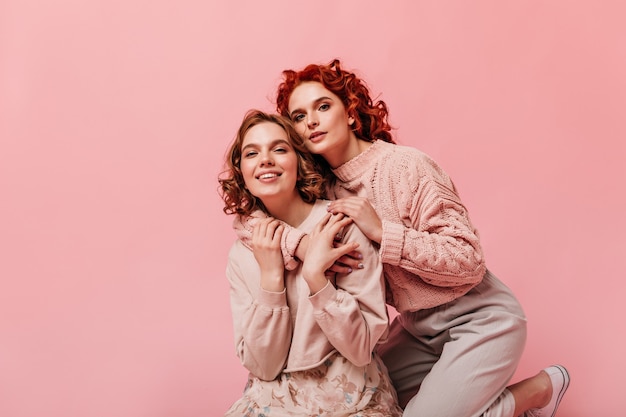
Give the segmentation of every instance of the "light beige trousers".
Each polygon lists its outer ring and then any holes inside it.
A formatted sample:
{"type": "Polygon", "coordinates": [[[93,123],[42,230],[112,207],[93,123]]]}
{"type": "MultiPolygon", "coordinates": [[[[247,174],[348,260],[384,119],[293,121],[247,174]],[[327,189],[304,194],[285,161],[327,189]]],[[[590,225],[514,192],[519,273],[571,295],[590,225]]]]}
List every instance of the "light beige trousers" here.
{"type": "Polygon", "coordinates": [[[512,394],[506,388],[518,365],[526,340],[526,319],[520,304],[510,290],[488,271],[482,282],[464,296],[447,304],[430,309],[401,314],[392,322],[388,342],[379,346],[378,351],[389,370],[406,417],[513,417],[515,404],[512,394]]]}

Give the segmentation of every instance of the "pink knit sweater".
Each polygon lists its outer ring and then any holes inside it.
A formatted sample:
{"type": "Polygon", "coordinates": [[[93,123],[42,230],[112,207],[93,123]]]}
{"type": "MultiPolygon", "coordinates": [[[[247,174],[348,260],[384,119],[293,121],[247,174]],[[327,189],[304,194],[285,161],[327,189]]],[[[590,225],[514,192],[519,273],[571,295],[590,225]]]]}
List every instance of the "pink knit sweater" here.
{"type": "MultiPolygon", "coordinates": [[[[415,148],[392,144],[379,140],[361,154],[334,170],[338,180],[330,192],[331,199],[357,195],[368,199],[382,220],[383,230],[380,254],[388,287],[387,300],[400,312],[420,310],[442,305],[463,295],[480,282],[487,271],[477,231],[473,226],[450,178],[430,157],[415,148]]],[[[291,227],[283,237],[283,250],[288,268],[293,268],[295,250],[304,233],[291,227]]],[[[239,237],[249,243],[254,218],[263,214],[256,213],[243,223],[235,219],[234,227],[239,237]]]]}

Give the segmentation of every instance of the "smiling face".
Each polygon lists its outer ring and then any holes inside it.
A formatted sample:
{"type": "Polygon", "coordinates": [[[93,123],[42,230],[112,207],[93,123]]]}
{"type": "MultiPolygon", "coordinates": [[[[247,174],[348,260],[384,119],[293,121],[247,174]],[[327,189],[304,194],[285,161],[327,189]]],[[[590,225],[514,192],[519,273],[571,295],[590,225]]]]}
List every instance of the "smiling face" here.
{"type": "Polygon", "coordinates": [[[358,148],[357,139],[351,129],[354,119],[349,116],[341,99],[318,82],[303,82],[294,89],[289,99],[289,116],[294,123],[298,132],[304,137],[307,148],[313,153],[321,155],[334,168],[354,157],[360,152],[358,148]]]}
{"type": "Polygon", "coordinates": [[[289,140],[286,131],[280,126],[271,122],[262,122],[250,128],[246,133],[242,142],[240,167],[246,187],[250,193],[261,200],[268,210],[272,212],[272,208],[289,205],[296,200],[302,200],[297,190],[296,185],[298,170],[298,157],[289,140]]]}

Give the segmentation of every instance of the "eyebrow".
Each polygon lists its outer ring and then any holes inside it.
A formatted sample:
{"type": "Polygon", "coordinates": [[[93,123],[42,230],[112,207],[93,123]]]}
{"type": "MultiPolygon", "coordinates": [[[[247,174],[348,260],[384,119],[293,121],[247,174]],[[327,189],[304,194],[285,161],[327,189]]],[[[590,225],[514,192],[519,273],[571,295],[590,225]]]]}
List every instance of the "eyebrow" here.
{"type": "MultiPolygon", "coordinates": [[[[331,97],[323,96],[313,101],[313,104],[316,105],[321,102],[324,101],[328,100],[333,101],[333,100],[331,97]]],[[[290,113],[290,117],[293,117],[294,114],[300,112],[302,112],[300,108],[297,108],[290,113]]]]}
{"type": "MultiPolygon", "coordinates": [[[[269,147],[271,148],[279,144],[283,143],[287,145],[291,148],[293,148],[293,147],[289,141],[284,139],[276,139],[271,142],[269,147]]],[[[259,146],[255,143],[250,143],[252,144],[248,144],[242,148],[241,152],[242,152],[248,148],[252,147],[256,147],[259,146]]]]}

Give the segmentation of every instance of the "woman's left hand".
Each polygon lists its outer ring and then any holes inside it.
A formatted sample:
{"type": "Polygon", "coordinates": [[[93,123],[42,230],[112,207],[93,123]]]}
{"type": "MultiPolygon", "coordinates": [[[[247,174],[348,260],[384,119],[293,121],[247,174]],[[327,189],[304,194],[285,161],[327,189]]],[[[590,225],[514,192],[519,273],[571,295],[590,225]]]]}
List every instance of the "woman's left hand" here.
{"type": "Polygon", "coordinates": [[[351,223],[351,219],[341,214],[334,215],[326,214],[309,234],[309,242],[302,268],[303,275],[308,284],[312,294],[316,293],[326,285],[327,281],[326,272],[337,259],[357,249],[359,244],[355,242],[347,242],[338,246],[334,245],[335,236],[351,223]]]}
{"type": "Polygon", "coordinates": [[[327,207],[327,211],[334,214],[338,213],[342,213],[350,218],[369,239],[379,244],[382,242],[382,222],[371,204],[366,198],[353,196],[330,201],[327,207]]]}

